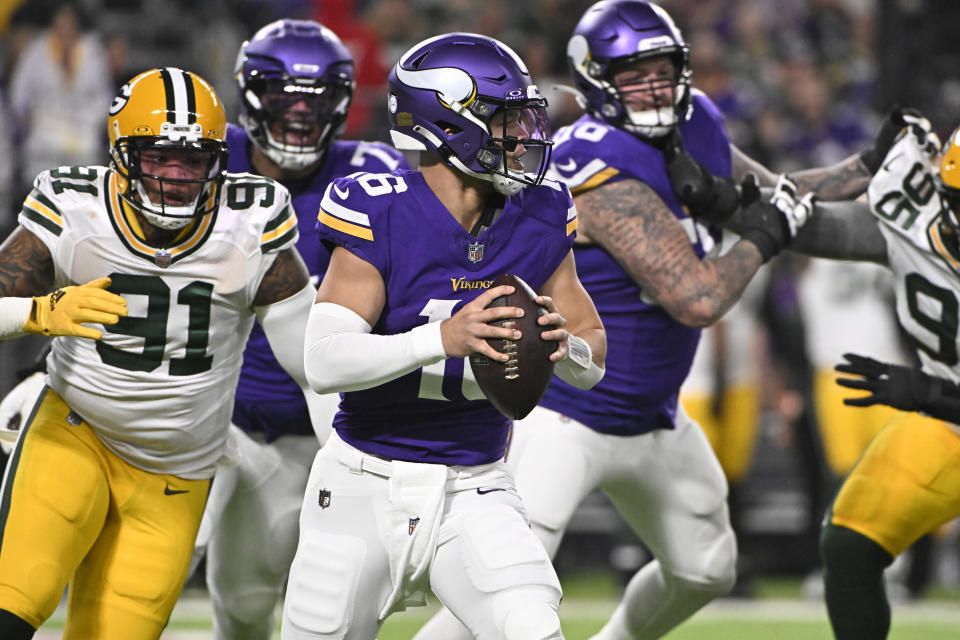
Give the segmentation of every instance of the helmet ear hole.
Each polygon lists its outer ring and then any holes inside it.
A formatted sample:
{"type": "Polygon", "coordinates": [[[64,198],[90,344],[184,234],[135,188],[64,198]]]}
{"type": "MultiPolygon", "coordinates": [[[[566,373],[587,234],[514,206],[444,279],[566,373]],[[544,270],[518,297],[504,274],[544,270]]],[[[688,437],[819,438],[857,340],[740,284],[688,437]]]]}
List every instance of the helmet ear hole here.
{"type": "Polygon", "coordinates": [[[436,126],[443,131],[451,135],[456,135],[463,132],[462,128],[450,122],[442,120],[436,121],[436,126]]]}

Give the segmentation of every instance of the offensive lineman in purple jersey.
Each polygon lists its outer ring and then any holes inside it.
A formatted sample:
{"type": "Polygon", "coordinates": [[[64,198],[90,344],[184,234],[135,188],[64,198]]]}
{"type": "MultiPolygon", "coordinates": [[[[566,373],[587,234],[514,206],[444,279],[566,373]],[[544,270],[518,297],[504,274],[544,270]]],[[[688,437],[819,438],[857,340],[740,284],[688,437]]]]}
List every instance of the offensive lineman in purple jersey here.
{"type": "Polygon", "coordinates": [[[601,379],[606,340],[598,315],[577,277],[571,249],[577,218],[568,190],[558,183],[544,179],[550,148],[544,101],[517,54],[500,42],[477,34],[455,33],[432,38],[412,47],[390,74],[388,105],[394,146],[421,152],[421,169],[380,174],[363,173],[335,180],[323,196],[317,229],[333,248],[329,270],[311,311],[305,357],[312,387],[319,392],[344,392],[333,433],[314,461],[301,515],[299,544],[288,584],[281,635],[285,639],[373,640],[388,614],[423,602],[426,588],[431,590],[481,639],[536,640],[563,638],[556,609],[562,592],[548,557],[532,532],[503,459],[511,423],[483,397],[464,358],[475,352],[503,362],[507,356],[491,348],[483,338],[517,339],[517,331],[488,324],[523,312],[513,307],[485,309],[493,299],[513,289],[490,285],[503,271],[518,275],[542,294],[536,300],[550,311],[539,322],[557,327],[542,336],[558,343],[552,356],[559,376],[586,389],[601,379]]]}
{"type": "MultiPolygon", "coordinates": [[[[198,545],[207,544],[207,582],[213,604],[215,637],[221,640],[269,640],[275,628],[274,613],[296,547],[299,513],[310,465],[322,439],[327,436],[338,398],[335,394],[312,397],[310,414],[303,391],[278,364],[260,325],[256,323],[247,344],[235,399],[231,437],[239,448],[238,465],[221,469],[212,489],[198,545]]],[[[406,165],[399,153],[386,144],[337,140],[345,122],[354,86],[353,57],[333,32],[313,21],[287,19],[263,26],[240,50],[236,67],[242,103],[240,126],[228,125],[226,140],[231,153],[228,165],[229,172],[258,174],[280,181],[291,193],[293,206],[301,219],[312,220],[319,210],[323,191],[333,178],[361,171],[390,171],[406,165]]],[[[296,245],[315,285],[322,279],[330,257],[310,225],[301,233],[296,245]]]]}
{"type": "MultiPolygon", "coordinates": [[[[727,482],[704,433],[677,405],[678,390],[689,370],[702,327],[711,324],[732,305],[761,264],[783,248],[804,221],[812,199],[797,200],[790,181],[770,173],[730,144],[717,109],[705,95],[691,90],[687,47],[668,14],[655,4],[638,0],[599,1],[584,13],[567,47],[568,59],[586,115],[557,133],[551,171],[572,189],[581,219],[575,252],[578,274],[601,314],[609,344],[605,378],[589,392],[554,379],[537,409],[516,425],[508,458],[534,529],[551,555],[556,552],[567,524],[582,498],[599,486],[657,558],[634,576],[610,622],[593,638],[606,640],[661,637],[712,599],[727,592],[735,581],[736,545],[726,504],[727,482]],[[778,185],[771,202],[757,200],[750,205],[762,213],[725,256],[712,255],[717,235],[690,217],[673,190],[663,147],[674,158],[673,146],[687,147],[680,155],[693,158],[712,173],[739,179],[751,170],[763,184],[778,185]]],[[[870,177],[856,157],[829,169],[809,171],[793,176],[805,191],[816,187],[823,197],[840,198],[863,191],[870,177]]],[[[421,629],[415,640],[447,640],[469,637],[446,610],[421,629]]],[[[709,206],[739,206],[741,194],[735,189],[731,198],[706,198],[709,206]]]]}

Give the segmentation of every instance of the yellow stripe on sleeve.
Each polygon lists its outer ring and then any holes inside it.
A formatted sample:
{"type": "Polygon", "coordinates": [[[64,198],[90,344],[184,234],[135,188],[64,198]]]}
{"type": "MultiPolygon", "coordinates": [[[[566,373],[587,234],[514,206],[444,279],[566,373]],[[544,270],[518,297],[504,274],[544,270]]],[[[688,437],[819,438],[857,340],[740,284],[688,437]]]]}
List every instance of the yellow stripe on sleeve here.
{"type": "Polygon", "coordinates": [[[36,199],[31,196],[28,196],[24,203],[37,213],[41,214],[59,227],[63,227],[63,218],[57,213],[36,199]]]}
{"type": "Polygon", "coordinates": [[[602,184],[611,178],[619,174],[618,170],[608,166],[605,170],[600,171],[584,182],[577,186],[571,189],[571,194],[576,195],[594,188],[602,184]]]}
{"type": "Polygon", "coordinates": [[[264,244],[280,236],[289,231],[292,227],[296,225],[297,220],[295,215],[291,215],[289,218],[276,228],[269,232],[262,234],[260,243],[264,244]]]}
{"type": "Polygon", "coordinates": [[[356,237],[371,241],[374,239],[372,229],[347,222],[332,216],[321,209],[318,216],[318,221],[331,228],[356,237]]]}

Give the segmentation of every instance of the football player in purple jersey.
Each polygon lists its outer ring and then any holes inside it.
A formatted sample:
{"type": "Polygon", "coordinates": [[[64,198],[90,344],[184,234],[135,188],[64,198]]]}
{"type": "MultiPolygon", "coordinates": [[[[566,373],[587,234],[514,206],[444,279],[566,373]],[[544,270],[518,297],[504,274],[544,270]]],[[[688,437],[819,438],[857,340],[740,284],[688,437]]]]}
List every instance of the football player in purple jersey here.
{"type": "MultiPolygon", "coordinates": [[[[197,545],[206,547],[206,577],[213,607],[215,637],[222,640],[268,640],[276,627],[274,614],[296,546],[299,512],[312,459],[329,430],[338,399],[335,394],[307,397],[279,365],[260,325],[255,324],[246,347],[233,412],[231,436],[239,451],[236,465],[221,468],[213,487],[197,545]]],[[[263,26],[239,51],[236,70],[241,100],[240,126],[228,125],[226,139],[230,151],[229,172],[257,174],[275,179],[290,190],[293,206],[301,220],[314,220],[324,191],[333,178],[360,171],[381,172],[407,166],[400,153],[384,143],[339,140],[353,95],[354,67],[351,54],[331,30],[313,21],[284,19],[263,26]]],[[[296,244],[315,285],[322,279],[330,257],[310,223],[305,227],[296,244]]]]}
{"type": "MultiPolygon", "coordinates": [[[[633,577],[616,612],[594,639],[613,640],[660,638],[715,597],[728,593],[735,581],[737,549],[726,502],[728,484],[703,432],[677,405],[678,391],[689,370],[702,328],[716,321],[736,301],[758,268],[784,247],[807,218],[812,199],[798,200],[796,192],[814,190],[823,198],[841,199],[864,191],[871,174],[857,156],[830,168],[777,177],[731,145],[716,105],[692,87],[687,45],[669,15],[658,5],[640,0],[603,0],[586,10],[567,45],[568,61],[585,115],[556,133],[551,176],[564,181],[573,193],[581,221],[574,251],[579,277],[594,301],[605,326],[609,346],[604,380],[588,391],[554,379],[537,409],[516,425],[508,458],[536,534],[553,556],[581,499],[599,487],[656,557],[633,577]],[[718,231],[689,215],[708,216],[739,208],[750,200],[751,224],[727,253],[717,256],[718,231]],[[757,189],[736,186],[749,171],[764,185],[778,185],[771,200],[760,199],[757,189]],[[703,184],[703,169],[722,177],[703,184]]],[[[449,612],[443,610],[417,634],[417,640],[447,640],[469,637],[449,612]]]]}
{"type": "Polygon", "coordinates": [[[483,396],[465,359],[473,353],[503,362],[508,358],[484,339],[516,340],[518,330],[490,323],[520,316],[520,308],[486,306],[513,287],[491,285],[501,273],[516,274],[540,294],[536,299],[548,311],[538,322],[554,326],[541,336],[557,344],[551,358],[558,376],[579,388],[590,388],[603,376],[605,333],[593,304],[578,280],[571,250],[578,220],[568,188],[545,178],[551,148],[543,98],[519,57],[503,43],[477,34],[451,33],[420,42],[403,55],[389,77],[388,108],[394,147],[420,152],[420,169],[358,174],[333,180],[322,201],[316,230],[333,248],[329,267],[310,315],[305,360],[311,385],[319,393],[343,393],[330,437],[314,461],[300,518],[300,540],[287,587],[281,635],[285,639],[373,640],[388,614],[422,603],[428,588],[479,638],[518,640],[562,639],[557,609],[562,591],[548,556],[534,535],[503,459],[512,423],[483,396]]]}

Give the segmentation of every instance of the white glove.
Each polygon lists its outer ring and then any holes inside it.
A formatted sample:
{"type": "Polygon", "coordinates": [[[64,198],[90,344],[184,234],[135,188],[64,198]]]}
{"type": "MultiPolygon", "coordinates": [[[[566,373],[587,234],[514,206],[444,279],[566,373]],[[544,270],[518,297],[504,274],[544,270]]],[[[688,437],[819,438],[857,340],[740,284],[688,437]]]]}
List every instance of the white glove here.
{"type": "Polygon", "coordinates": [[[29,416],[41,392],[45,387],[46,374],[42,372],[36,372],[23,380],[6,395],[0,403],[0,448],[8,454],[19,436],[21,425],[29,416]]]}
{"type": "Polygon", "coordinates": [[[790,240],[794,238],[799,231],[812,215],[815,201],[815,194],[811,191],[798,200],[796,183],[785,174],[781,174],[779,178],[770,201],[784,216],[788,228],[790,240]]]}
{"type": "Polygon", "coordinates": [[[933,130],[931,123],[928,119],[917,112],[910,110],[903,110],[902,117],[906,129],[917,138],[925,154],[929,157],[933,157],[939,154],[942,146],[938,136],[933,130]]]}

